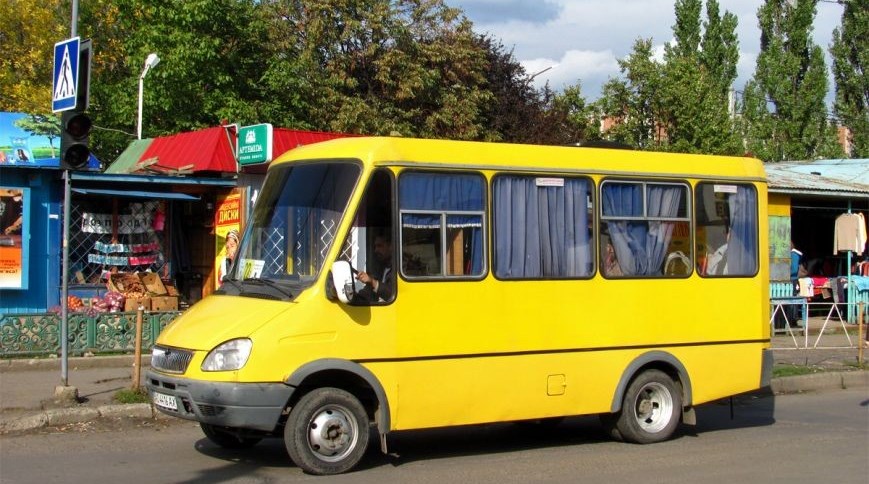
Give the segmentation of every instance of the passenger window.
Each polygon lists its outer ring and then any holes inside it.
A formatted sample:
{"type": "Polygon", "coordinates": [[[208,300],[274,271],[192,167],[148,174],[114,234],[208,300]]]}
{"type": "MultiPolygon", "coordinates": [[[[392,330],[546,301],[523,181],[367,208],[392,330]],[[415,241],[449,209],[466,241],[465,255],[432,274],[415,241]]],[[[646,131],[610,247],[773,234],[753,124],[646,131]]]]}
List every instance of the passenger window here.
{"type": "Polygon", "coordinates": [[[602,274],[607,278],[630,277],[685,277],[690,274],[692,265],[689,239],[690,225],[688,204],[690,199],[688,186],[681,183],[663,183],[615,181],[607,180],[601,186],[601,226],[600,265],[602,274]]]}
{"type": "Polygon", "coordinates": [[[752,276],[758,271],[758,227],[757,194],[754,186],[723,183],[700,183],[696,189],[696,215],[697,225],[695,234],[698,272],[704,276],[752,276]]]}
{"type": "Polygon", "coordinates": [[[480,277],[485,271],[483,241],[485,214],[484,203],[485,181],[481,175],[470,174],[410,172],[402,175],[399,181],[399,204],[401,224],[401,271],[407,278],[428,277],[480,277]]]}
{"type": "Polygon", "coordinates": [[[592,275],[592,216],[591,181],[582,178],[517,176],[497,176],[493,182],[494,238],[495,250],[495,276],[504,279],[572,278],[586,277],[592,275]]]}

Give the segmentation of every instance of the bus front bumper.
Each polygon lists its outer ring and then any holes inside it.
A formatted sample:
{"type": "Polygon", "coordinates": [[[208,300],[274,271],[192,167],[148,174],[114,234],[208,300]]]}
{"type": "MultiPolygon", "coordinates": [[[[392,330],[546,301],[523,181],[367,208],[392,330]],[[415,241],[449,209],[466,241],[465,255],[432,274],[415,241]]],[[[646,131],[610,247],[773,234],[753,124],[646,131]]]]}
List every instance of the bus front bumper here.
{"type": "Polygon", "coordinates": [[[217,426],[251,429],[270,432],[274,430],[285,407],[295,388],[282,383],[248,383],[214,382],[180,378],[149,370],[146,374],[146,387],[154,406],[164,414],[217,426]]]}

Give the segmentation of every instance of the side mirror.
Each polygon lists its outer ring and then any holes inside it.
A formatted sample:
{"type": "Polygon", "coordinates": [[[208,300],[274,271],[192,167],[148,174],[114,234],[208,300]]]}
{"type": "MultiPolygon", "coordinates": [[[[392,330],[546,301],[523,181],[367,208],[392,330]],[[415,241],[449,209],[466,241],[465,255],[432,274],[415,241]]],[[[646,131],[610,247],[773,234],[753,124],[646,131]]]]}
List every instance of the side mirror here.
{"type": "Polygon", "coordinates": [[[341,302],[348,304],[353,298],[355,291],[352,269],[350,263],[346,261],[337,261],[333,263],[331,270],[332,280],[336,295],[341,302]]]}

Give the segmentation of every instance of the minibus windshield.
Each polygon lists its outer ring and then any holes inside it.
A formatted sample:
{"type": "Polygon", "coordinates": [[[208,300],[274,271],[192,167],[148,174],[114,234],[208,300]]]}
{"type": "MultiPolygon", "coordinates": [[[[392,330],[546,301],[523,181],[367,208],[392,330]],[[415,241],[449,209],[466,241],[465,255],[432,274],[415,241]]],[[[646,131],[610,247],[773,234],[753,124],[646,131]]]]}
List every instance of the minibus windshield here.
{"type": "Polygon", "coordinates": [[[361,173],[361,166],[350,161],[331,161],[287,164],[272,168],[267,176],[242,240],[237,257],[221,289],[222,293],[273,299],[292,299],[316,280],[324,264],[326,256],[334,240],[341,218],[346,210],[348,201],[361,173]]]}

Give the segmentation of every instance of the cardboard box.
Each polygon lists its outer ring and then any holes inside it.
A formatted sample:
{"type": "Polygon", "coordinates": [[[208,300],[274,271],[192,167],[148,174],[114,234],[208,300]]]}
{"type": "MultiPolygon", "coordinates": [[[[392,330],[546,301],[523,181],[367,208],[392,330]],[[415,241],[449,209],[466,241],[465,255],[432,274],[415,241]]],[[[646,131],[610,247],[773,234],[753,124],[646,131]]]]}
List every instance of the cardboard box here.
{"type": "Polygon", "coordinates": [[[163,296],[167,294],[167,290],[158,274],[149,272],[144,273],[139,273],[138,275],[149,294],[159,296],[163,296]]]}
{"type": "Polygon", "coordinates": [[[134,273],[122,273],[111,274],[108,279],[107,286],[109,290],[119,292],[125,294],[131,292],[135,292],[144,293],[145,288],[140,278],[134,273]]]}
{"type": "Polygon", "coordinates": [[[150,310],[151,306],[151,298],[149,297],[132,298],[128,297],[125,301],[124,312],[136,312],[141,305],[144,310],[150,310]]]}
{"type": "Polygon", "coordinates": [[[174,311],[178,310],[178,297],[174,296],[151,296],[151,311],[174,311]]]}

